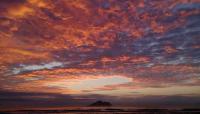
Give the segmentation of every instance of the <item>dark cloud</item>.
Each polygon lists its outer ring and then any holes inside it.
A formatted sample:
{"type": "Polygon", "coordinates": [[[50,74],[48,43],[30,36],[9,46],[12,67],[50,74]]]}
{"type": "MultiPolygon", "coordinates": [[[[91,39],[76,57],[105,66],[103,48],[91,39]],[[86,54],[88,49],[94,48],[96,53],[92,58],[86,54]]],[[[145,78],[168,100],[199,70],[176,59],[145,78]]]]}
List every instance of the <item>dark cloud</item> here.
{"type": "Polygon", "coordinates": [[[7,11],[4,9],[8,9],[10,7],[16,7],[17,5],[21,5],[27,2],[27,0],[1,0],[0,3],[0,13],[7,11]]]}
{"type": "Polygon", "coordinates": [[[200,9],[200,4],[198,3],[190,3],[186,4],[177,4],[173,9],[174,12],[183,11],[188,11],[194,10],[198,9],[196,10],[200,9]]]}
{"type": "MultiPolygon", "coordinates": [[[[72,96],[68,95],[56,94],[48,93],[44,93],[32,92],[34,93],[26,92],[17,92],[1,91],[0,100],[1,98],[0,108],[5,107],[9,108],[9,107],[10,106],[14,106],[12,105],[23,108],[23,106],[31,107],[36,106],[38,107],[36,108],[43,107],[48,107],[55,106],[53,107],[66,106],[77,105],[80,103],[76,104],[75,102],[77,101],[72,96]]],[[[14,107],[10,107],[12,110],[13,108],[14,107]]],[[[81,100],[77,102],[82,102],[81,100]]]]}
{"type": "Polygon", "coordinates": [[[0,3],[1,4],[17,4],[24,3],[28,0],[1,0],[0,3]]]}
{"type": "Polygon", "coordinates": [[[199,108],[200,100],[199,101],[199,96],[189,96],[185,95],[185,96],[181,95],[169,96],[140,96],[125,98],[115,97],[111,96],[95,95],[66,95],[62,94],[42,93],[38,93],[22,92],[18,92],[0,91],[0,101],[1,99],[0,107],[1,109],[5,108],[10,109],[15,109],[15,107],[22,108],[30,108],[34,106],[34,108],[56,107],[73,106],[86,106],[91,103],[97,100],[105,100],[110,102],[115,106],[131,106],[141,108],[141,107],[152,108],[167,108],[165,107],[172,108],[176,108],[193,107],[199,108]]]}

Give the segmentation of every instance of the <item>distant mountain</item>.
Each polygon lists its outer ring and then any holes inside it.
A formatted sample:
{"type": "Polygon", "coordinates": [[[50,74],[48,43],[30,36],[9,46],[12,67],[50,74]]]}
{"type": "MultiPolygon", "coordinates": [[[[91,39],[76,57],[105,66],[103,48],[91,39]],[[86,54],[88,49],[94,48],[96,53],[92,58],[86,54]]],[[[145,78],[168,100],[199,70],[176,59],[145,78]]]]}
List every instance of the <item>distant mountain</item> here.
{"type": "Polygon", "coordinates": [[[111,106],[113,105],[109,102],[101,101],[97,101],[93,103],[88,106],[100,107],[104,107],[111,106]]]}

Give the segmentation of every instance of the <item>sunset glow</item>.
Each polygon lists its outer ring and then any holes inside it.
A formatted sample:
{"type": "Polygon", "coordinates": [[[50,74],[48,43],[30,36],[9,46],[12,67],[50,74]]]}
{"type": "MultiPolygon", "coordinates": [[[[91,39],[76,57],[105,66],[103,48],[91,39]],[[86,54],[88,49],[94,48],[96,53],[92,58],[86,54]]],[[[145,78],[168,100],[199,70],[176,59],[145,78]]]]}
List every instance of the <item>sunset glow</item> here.
{"type": "Polygon", "coordinates": [[[110,101],[115,103],[119,106],[160,107],[199,107],[200,101],[200,0],[0,0],[0,109],[7,108],[11,105],[18,107],[35,107],[32,103],[42,107],[86,106],[90,102],[101,99],[110,101]]]}

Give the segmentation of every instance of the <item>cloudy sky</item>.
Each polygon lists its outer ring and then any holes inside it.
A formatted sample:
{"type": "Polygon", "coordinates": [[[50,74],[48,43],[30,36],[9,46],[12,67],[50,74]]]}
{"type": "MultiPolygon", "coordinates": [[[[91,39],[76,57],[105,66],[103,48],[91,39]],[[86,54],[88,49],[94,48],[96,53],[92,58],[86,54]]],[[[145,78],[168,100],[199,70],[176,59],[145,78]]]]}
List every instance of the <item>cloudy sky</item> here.
{"type": "Polygon", "coordinates": [[[13,108],[61,107],[70,106],[85,106],[97,100],[104,100],[112,102],[116,106],[152,107],[156,108],[161,107],[196,107],[200,106],[200,8],[200,0],[0,0],[0,109],[13,108]]]}

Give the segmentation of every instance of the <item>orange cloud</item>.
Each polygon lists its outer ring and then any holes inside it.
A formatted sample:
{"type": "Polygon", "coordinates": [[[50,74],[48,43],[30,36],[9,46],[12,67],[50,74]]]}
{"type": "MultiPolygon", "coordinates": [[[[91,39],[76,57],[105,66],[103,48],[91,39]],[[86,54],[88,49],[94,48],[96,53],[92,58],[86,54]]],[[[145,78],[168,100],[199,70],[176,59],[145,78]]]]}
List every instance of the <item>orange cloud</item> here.
{"type": "MultiPolygon", "coordinates": [[[[194,26],[198,21],[192,21],[198,18],[199,11],[195,4],[200,2],[196,0],[157,1],[124,1],[110,0],[106,1],[96,0],[92,1],[80,0],[61,0],[57,1],[47,0],[28,0],[16,1],[0,0],[0,76],[1,88],[19,91],[37,91],[65,93],[77,93],[67,88],[57,87],[49,87],[46,85],[57,82],[65,85],[64,80],[80,80],[97,78],[99,74],[102,78],[108,76],[121,75],[125,78],[130,78],[134,80],[128,84],[119,84],[119,87],[129,89],[154,87],[159,88],[177,85],[186,85],[191,86],[198,85],[199,80],[196,76],[199,72],[199,58],[197,50],[199,47],[197,37],[199,32],[194,26]],[[53,67],[49,67],[44,65],[56,61],[63,64],[53,67]],[[172,44],[166,45],[167,41],[172,44]],[[186,39],[186,35],[191,36],[186,39]],[[192,39],[189,42],[188,38],[192,39]]],[[[117,85],[106,85],[99,87],[93,90],[107,90],[118,89],[117,85]]]]}

